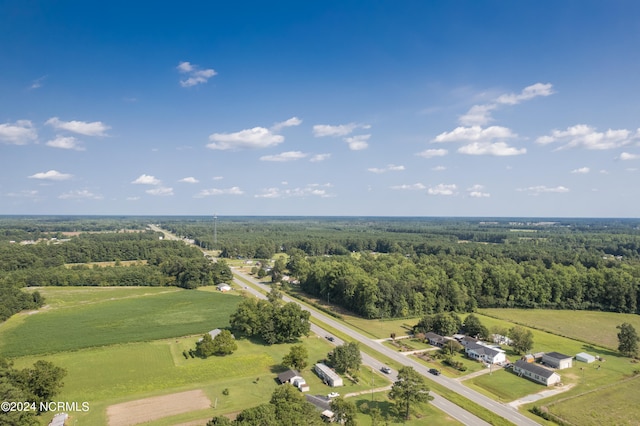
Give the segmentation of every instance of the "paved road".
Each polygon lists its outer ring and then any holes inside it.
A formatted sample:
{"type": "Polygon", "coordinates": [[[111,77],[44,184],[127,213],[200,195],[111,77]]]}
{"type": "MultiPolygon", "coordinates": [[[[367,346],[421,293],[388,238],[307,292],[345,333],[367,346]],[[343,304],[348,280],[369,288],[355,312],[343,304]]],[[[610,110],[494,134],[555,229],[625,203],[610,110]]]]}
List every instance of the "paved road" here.
{"type": "MultiPolygon", "coordinates": [[[[428,373],[428,368],[422,364],[391,349],[359,333],[328,316],[318,311],[301,306],[313,316],[329,326],[345,334],[361,344],[369,347],[403,365],[410,366],[425,377],[438,383],[493,412],[499,416],[519,426],[538,426],[536,422],[523,415],[510,406],[497,402],[477,392],[472,390],[455,380],[442,375],[436,376],[428,373]]],[[[431,392],[429,393],[434,396],[433,405],[439,408],[466,425],[487,425],[489,424],[447,400],[431,392]]],[[[267,292],[270,290],[269,286],[260,283],[250,276],[232,268],[233,273],[267,292]]],[[[382,367],[382,363],[363,353],[363,364],[378,369],[382,367]]],[[[179,239],[155,225],[149,225],[154,231],[163,232],[168,239],[179,239]]],[[[312,323],[312,331],[322,337],[328,333],[312,323]]],[[[263,294],[250,287],[245,288],[258,297],[265,298],[263,294]]],[[[288,302],[292,301],[297,303],[299,302],[284,295],[283,299],[288,302]]],[[[392,381],[397,373],[394,371],[391,377],[392,381]]]]}

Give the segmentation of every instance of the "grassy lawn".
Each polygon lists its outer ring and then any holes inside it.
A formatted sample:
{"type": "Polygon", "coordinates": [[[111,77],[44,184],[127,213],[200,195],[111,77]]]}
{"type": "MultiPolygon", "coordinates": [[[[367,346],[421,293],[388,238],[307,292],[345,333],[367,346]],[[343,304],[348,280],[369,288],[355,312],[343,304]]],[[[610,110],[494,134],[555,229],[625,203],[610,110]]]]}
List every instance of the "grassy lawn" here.
{"type": "Polygon", "coordinates": [[[393,415],[393,402],[387,398],[387,392],[382,393],[378,392],[373,394],[359,396],[349,399],[356,404],[358,411],[357,419],[358,425],[365,426],[373,425],[371,417],[368,413],[368,409],[375,407],[381,410],[381,413],[388,423],[383,420],[379,420],[377,424],[394,424],[419,425],[427,424],[437,426],[445,426],[460,425],[460,423],[440,410],[427,403],[416,405],[412,411],[411,419],[406,422],[398,418],[393,415]]]}
{"type": "Polygon", "coordinates": [[[536,393],[543,390],[548,389],[547,387],[517,376],[510,370],[499,369],[490,374],[484,374],[465,381],[466,385],[477,390],[484,390],[498,399],[503,402],[510,402],[530,394],[536,393]]]}
{"type": "Polygon", "coordinates": [[[570,399],[565,400],[555,404],[548,405],[550,412],[573,424],[585,426],[593,426],[606,424],[625,425],[637,425],[640,418],[640,394],[638,390],[640,375],[633,379],[570,399]]]}
{"type": "MultiPolygon", "coordinates": [[[[433,358],[433,361],[427,361],[422,358],[415,356],[414,357],[417,361],[431,368],[435,368],[441,371],[446,377],[457,378],[485,369],[482,363],[476,361],[468,358],[462,353],[458,353],[454,355],[453,360],[456,361],[462,362],[467,369],[466,371],[460,371],[447,365],[443,364],[441,360],[433,358]]],[[[428,353],[428,355],[435,355],[435,353],[428,353]]]]}
{"type": "Polygon", "coordinates": [[[94,301],[95,294],[106,295],[97,289],[88,287],[86,298],[76,294],[77,305],[42,310],[35,314],[17,316],[8,320],[0,329],[0,354],[7,357],[52,353],[113,344],[147,341],[206,332],[214,328],[227,326],[229,317],[241,299],[237,296],[194,290],[185,290],[165,292],[151,291],[147,294],[141,295],[141,291],[147,291],[152,289],[134,289],[133,297],[123,297],[125,293],[114,290],[113,296],[101,301],[94,301]],[[90,304],[85,301],[93,300],[90,304]]]}
{"type": "Polygon", "coordinates": [[[485,315],[502,319],[507,321],[550,332],[559,336],[563,336],[615,350],[618,345],[616,326],[626,322],[631,324],[640,331],[640,316],[632,314],[626,314],[607,312],[556,310],[497,309],[480,309],[479,312],[485,315]]]}

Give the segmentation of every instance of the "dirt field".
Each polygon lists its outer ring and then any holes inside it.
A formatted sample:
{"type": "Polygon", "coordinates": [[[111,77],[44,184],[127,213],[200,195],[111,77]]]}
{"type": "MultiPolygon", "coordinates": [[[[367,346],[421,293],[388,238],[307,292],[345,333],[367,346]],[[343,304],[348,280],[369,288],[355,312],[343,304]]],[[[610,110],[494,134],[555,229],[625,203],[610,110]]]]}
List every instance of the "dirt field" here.
{"type": "Polygon", "coordinates": [[[130,426],[186,412],[210,408],[211,402],[202,390],[190,391],[132,401],[110,406],[107,409],[108,422],[109,426],[130,426]]]}

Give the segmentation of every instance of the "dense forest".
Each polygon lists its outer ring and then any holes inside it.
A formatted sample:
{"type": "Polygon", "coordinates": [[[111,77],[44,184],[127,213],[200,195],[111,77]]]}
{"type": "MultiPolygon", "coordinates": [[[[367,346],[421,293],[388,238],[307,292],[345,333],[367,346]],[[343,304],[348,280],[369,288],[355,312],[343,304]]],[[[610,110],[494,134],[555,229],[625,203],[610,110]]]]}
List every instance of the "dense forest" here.
{"type": "Polygon", "coordinates": [[[9,224],[3,222],[4,234],[14,236],[23,233],[30,239],[17,241],[12,239],[0,242],[0,321],[23,309],[34,309],[43,305],[43,299],[37,291],[32,293],[20,290],[25,287],[50,286],[174,286],[190,289],[232,280],[231,271],[224,261],[212,262],[204,257],[202,251],[181,241],[169,241],[161,239],[161,234],[146,230],[140,223],[136,223],[133,231],[113,231],[113,218],[104,223],[106,230],[95,231],[101,226],[93,221],[87,225],[80,220],[74,229],[88,228],[94,231],[86,232],[73,231],[73,236],[60,233],[48,223],[44,223],[42,229],[28,221],[20,227],[12,219],[9,224]],[[31,238],[36,235],[41,236],[37,241],[31,238]]]}
{"type": "MultiPolygon", "coordinates": [[[[145,230],[147,223],[157,223],[179,236],[191,239],[202,248],[218,250],[222,258],[249,258],[268,259],[277,253],[286,253],[288,273],[298,279],[300,290],[369,318],[417,316],[446,311],[472,311],[480,307],[511,307],[601,310],[634,313],[640,313],[640,219],[421,218],[219,217],[170,217],[84,218],[54,217],[30,218],[0,217],[0,287],[9,288],[43,285],[176,285],[188,288],[229,280],[230,272],[224,261],[214,264],[206,260],[200,251],[183,243],[160,240],[159,235],[145,230]],[[133,260],[137,263],[106,268],[86,265],[89,262],[121,262],[133,260]],[[33,242],[43,239],[37,244],[19,244],[18,234],[33,242]]],[[[38,295],[23,299],[24,308],[33,307],[38,295]]]]}

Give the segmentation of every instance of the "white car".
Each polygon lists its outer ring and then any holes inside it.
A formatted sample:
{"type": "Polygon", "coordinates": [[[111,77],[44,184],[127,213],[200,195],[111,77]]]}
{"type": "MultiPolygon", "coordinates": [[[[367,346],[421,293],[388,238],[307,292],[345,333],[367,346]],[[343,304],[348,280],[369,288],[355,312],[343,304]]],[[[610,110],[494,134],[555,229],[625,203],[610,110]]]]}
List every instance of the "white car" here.
{"type": "Polygon", "coordinates": [[[332,392],[327,395],[328,398],[335,398],[340,396],[340,394],[336,392],[332,392]]]}

